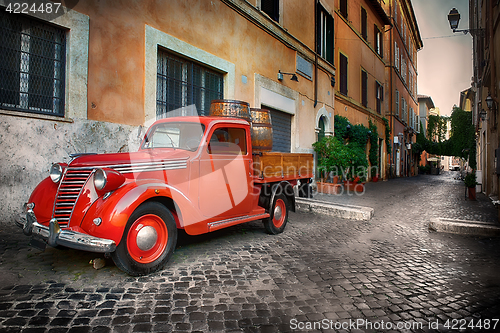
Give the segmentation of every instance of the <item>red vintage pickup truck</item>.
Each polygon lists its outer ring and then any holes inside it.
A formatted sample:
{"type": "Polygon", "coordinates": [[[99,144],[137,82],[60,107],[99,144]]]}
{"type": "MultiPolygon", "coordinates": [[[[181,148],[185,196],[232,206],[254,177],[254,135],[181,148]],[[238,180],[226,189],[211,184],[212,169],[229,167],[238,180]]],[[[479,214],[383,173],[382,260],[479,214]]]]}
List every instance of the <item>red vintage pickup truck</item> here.
{"type": "Polygon", "coordinates": [[[46,244],[109,254],[119,268],[131,275],[144,275],[161,269],[171,257],[176,245],[177,229],[184,229],[188,235],[202,234],[249,221],[262,220],[267,231],[272,234],[282,233],[286,225],[289,211],[295,209],[294,186],[298,185],[299,194],[308,196],[308,188],[313,172],[313,154],[252,152],[251,124],[244,119],[213,117],[178,117],[156,121],[148,130],[138,151],[130,153],[76,155],[68,164],[56,163],[51,167],[50,175],[35,188],[26,206],[26,221],[18,222],[26,235],[33,235],[33,241],[44,248],[46,244]]]}

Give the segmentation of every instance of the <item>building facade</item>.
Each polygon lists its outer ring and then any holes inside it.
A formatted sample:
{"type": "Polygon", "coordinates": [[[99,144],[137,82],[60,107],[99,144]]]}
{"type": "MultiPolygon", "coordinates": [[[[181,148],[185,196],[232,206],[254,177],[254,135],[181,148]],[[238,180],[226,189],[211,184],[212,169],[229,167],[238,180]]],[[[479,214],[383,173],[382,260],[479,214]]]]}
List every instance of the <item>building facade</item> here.
{"type": "Polygon", "coordinates": [[[4,155],[0,165],[2,169],[0,221],[9,221],[21,211],[35,185],[46,177],[52,162],[69,162],[71,153],[104,153],[133,151],[137,148],[149,124],[160,118],[182,115],[206,115],[213,99],[234,99],[248,102],[250,107],[270,109],[272,115],[275,152],[313,152],[312,144],[324,135],[334,135],[334,115],[346,116],[353,124],[368,125],[370,119],[377,127],[380,140],[380,177],[411,175],[411,143],[414,139],[416,100],[416,52],[422,45],[410,0],[175,0],[162,2],[129,0],[95,0],[71,2],[51,11],[16,14],[8,11],[10,1],[0,0],[0,25],[2,42],[0,46],[0,122],[4,155]],[[391,156],[383,142],[385,135],[384,117],[388,118],[392,133],[391,142],[401,133],[401,138],[393,147],[391,156]]]}
{"type": "Polygon", "coordinates": [[[387,162],[387,150],[383,142],[385,135],[385,124],[382,118],[388,113],[385,95],[386,89],[386,77],[385,68],[390,59],[384,40],[385,30],[392,25],[383,2],[374,0],[336,0],[335,39],[335,63],[337,71],[336,80],[335,105],[335,114],[348,118],[351,124],[362,124],[368,128],[370,119],[377,127],[380,140],[379,145],[379,164],[380,168],[378,172],[381,177],[386,178],[387,162]]]}
{"type": "Polygon", "coordinates": [[[388,114],[391,128],[393,145],[390,163],[390,176],[395,177],[411,176],[418,174],[418,155],[412,151],[412,143],[416,142],[416,134],[419,130],[419,121],[417,91],[417,52],[424,46],[422,41],[411,1],[407,0],[390,0],[388,4],[393,26],[386,35],[386,43],[390,53],[390,61],[386,68],[386,75],[388,79],[390,109],[388,114]]]}
{"type": "Polygon", "coordinates": [[[499,186],[499,181],[498,157],[500,153],[500,133],[498,128],[500,93],[500,2],[495,0],[482,1],[476,0],[469,0],[469,24],[470,32],[473,37],[473,80],[471,89],[473,93],[473,101],[472,106],[473,120],[477,130],[477,154],[476,158],[478,182],[482,184],[482,191],[489,196],[498,196],[499,186]]]}
{"type": "Polygon", "coordinates": [[[90,152],[102,153],[135,150],[148,125],[158,118],[192,114],[207,115],[212,99],[234,99],[248,102],[252,108],[265,108],[272,111],[275,150],[286,152],[310,152],[320,132],[327,135],[333,135],[334,94],[335,70],[333,56],[335,1],[295,0],[232,0],[114,1],[79,1],[72,9],[62,6],[57,14],[34,12],[15,14],[6,10],[10,2],[1,0],[0,5],[2,40],[1,46],[0,120],[5,158],[1,161],[2,175],[1,189],[3,205],[0,209],[0,221],[8,221],[19,212],[37,183],[47,176],[52,162],[69,162],[71,153],[90,152]],[[293,81],[291,73],[299,78],[293,81]]]}
{"type": "MultiPolygon", "coordinates": [[[[426,136],[428,120],[431,113],[435,107],[433,100],[430,96],[422,95],[417,95],[418,107],[418,115],[419,129],[420,133],[422,133],[426,136]]],[[[424,166],[428,164],[428,159],[430,156],[426,151],[422,151],[420,159],[420,164],[418,165],[424,166]]]]}

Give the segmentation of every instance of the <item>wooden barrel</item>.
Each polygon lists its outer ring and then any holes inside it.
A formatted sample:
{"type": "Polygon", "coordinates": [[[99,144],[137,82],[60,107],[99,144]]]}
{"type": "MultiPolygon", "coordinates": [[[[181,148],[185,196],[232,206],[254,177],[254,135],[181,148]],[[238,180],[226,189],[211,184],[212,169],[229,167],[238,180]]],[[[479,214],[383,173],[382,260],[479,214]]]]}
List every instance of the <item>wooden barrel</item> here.
{"type": "Polygon", "coordinates": [[[271,115],[269,110],[253,108],[250,109],[252,118],[252,128],[251,132],[252,144],[253,150],[258,152],[271,151],[273,144],[273,132],[272,128],[271,115]]]}
{"type": "Polygon", "coordinates": [[[251,122],[251,119],[249,103],[243,101],[223,99],[218,100],[212,100],[209,113],[210,116],[232,117],[241,118],[251,122]]]}

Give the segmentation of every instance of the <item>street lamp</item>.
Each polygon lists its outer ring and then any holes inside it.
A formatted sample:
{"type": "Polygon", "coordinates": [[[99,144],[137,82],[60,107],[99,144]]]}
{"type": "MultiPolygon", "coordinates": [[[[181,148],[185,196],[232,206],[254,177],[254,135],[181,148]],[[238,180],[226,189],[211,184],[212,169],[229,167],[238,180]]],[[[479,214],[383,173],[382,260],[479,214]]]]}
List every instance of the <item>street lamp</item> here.
{"type": "Polygon", "coordinates": [[[479,114],[480,117],[482,121],[485,121],[487,116],[487,111],[486,111],[483,109],[482,109],[479,114]]]}
{"type": "Polygon", "coordinates": [[[283,79],[283,75],[291,75],[291,80],[297,82],[298,82],[298,78],[296,74],[292,73],[288,73],[282,72],[281,71],[280,69],[277,76],[279,81],[282,81],[283,79]]]}
{"type": "Polygon", "coordinates": [[[460,14],[456,8],[452,8],[449,13],[448,15],[448,19],[450,26],[450,27],[454,33],[459,32],[463,32],[464,34],[471,33],[471,35],[483,35],[485,30],[481,28],[475,29],[457,29],[459,24],[460,18],[461,18],[460,14]]]}
{"type": "Polygon", "coordinates": [[[451,9],[448,15],[448,20],[450,24],[451,29],[455,32],[455,31],[458,27],[460,19],[460,14],[456,8],[452,8],[454,9],[451,9]]]}
{"type": "Polygon", "coordinates": [[[494,101],[492,97],[491,98],[491,94],[488,94],[487,98],[486,96],[486,103],[489,110],[490,108],[490,111],[493,107],[493,103],[494,101]]]}

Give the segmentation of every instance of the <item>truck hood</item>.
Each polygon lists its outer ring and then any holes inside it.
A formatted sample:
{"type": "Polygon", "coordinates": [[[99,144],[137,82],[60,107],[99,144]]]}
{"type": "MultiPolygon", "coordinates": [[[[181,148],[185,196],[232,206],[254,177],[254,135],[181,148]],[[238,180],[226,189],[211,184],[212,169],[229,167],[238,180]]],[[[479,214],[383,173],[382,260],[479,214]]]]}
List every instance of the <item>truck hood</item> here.
{"type": "Polygon", "coordinates": [[[70,162],[69,167],[82,167],[86,168],[93,167],[91,168],[107,167],[114,168],[116,167],[154,165],[155,163],[185,161],[190,157],[189,153],[184,150],[177,149],[176,150],[170,149],[159,149],[127,153],[94,154],[86,154],[77,157],[70,162]]]}

